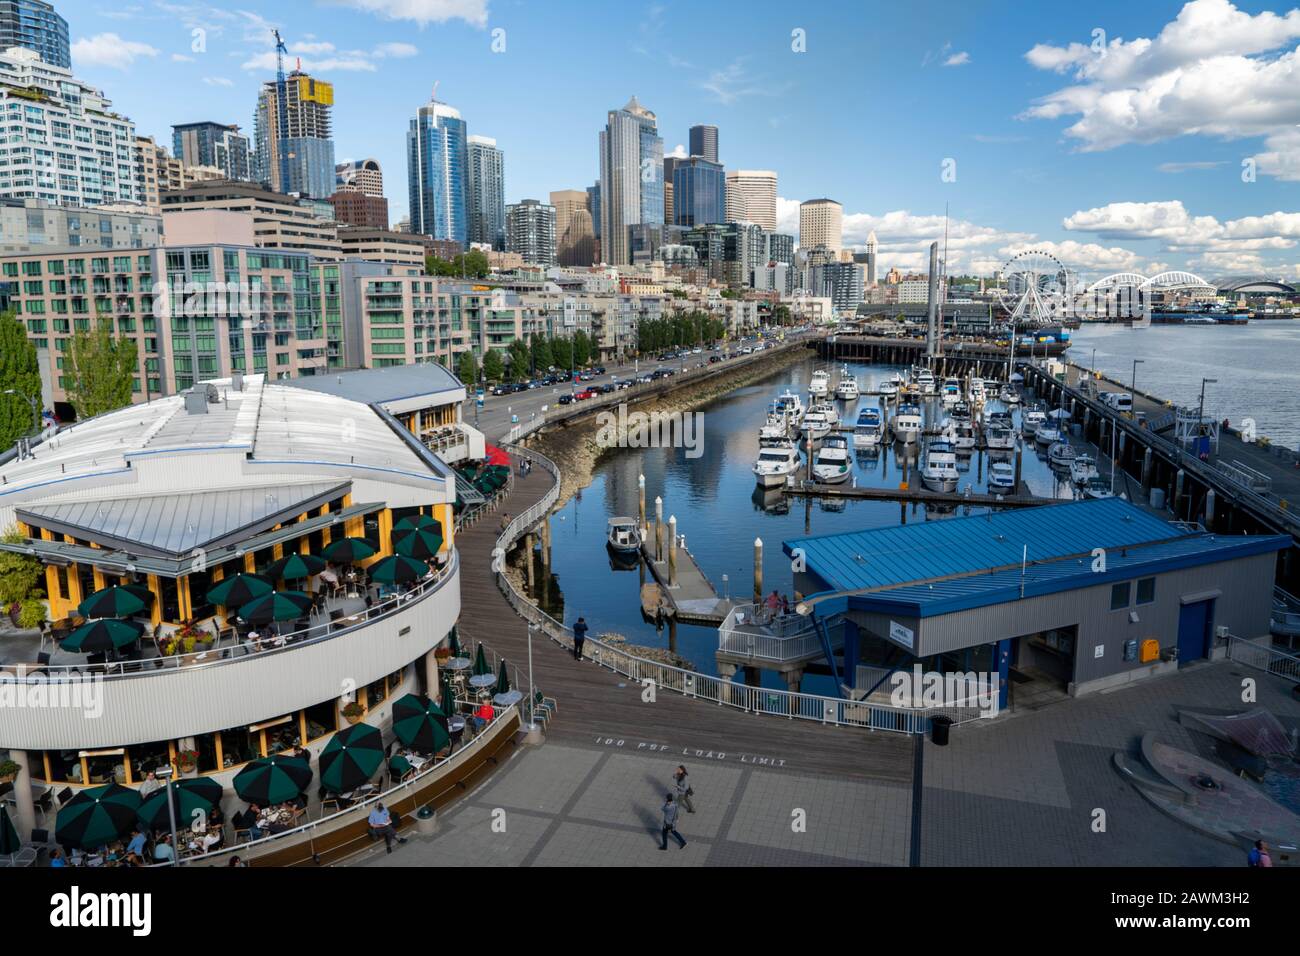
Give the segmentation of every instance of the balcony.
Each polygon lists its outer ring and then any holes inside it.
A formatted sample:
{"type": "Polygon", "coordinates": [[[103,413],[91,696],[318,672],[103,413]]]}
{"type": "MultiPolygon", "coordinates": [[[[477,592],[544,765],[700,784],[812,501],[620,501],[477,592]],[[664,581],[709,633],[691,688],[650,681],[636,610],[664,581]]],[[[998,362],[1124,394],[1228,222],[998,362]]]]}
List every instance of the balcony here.
{"type": "MultiPolygon", "coordinates": [[[[757,661],[781,664],[813,659],[824,656],[822,641],[811,618],[793,613],[773,612],[763,605],[748,604],[735,606],[719,628],[718,657],[734,661],[757,661]]],[[[840,627],[828,625],[832,649],[842,645],[842,635],[840,627]]]]}

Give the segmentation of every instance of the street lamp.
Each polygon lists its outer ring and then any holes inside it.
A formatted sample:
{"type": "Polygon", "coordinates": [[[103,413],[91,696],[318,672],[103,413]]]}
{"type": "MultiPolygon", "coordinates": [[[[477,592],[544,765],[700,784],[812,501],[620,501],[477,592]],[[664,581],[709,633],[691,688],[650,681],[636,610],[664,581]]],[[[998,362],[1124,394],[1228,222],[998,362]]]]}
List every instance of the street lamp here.
{"type": "Polygon", "coordinates": [[[1202,378],[1201,383],[1198,417],[1198,430],[1201,429],[1204,416],[1204,406],[1205,388],[1206,384],[1217,384],[1217,379],[1209,378],[1202,378]]]}
{"type": "Polygon", "coordinates": [[[534,631],[538,630],[538,625],[530,622],[528,626],[528,632],[527,636],[528,646],[529,692],[529,706],[528,711],[530,719],[529,730],[532,731],[536,730],[535,712],[536,700],[533,678],[533,664],[532,641],[534,631]]]}
{"type": "Polygon", "coordinates": [[[1136,372],[1137,365],[1146,363],[1144,359],[1135,359],[1133,362],[1133,367],[1130,391],[1135,394],[1136,372]]]}
{"type": "Polygon", "coordinates": [[[170,829],[172,840],[172,866],[180,866],[180,849],[178,840],[175,813],[175,805],[173,801],[173,768],[170,763],[155,769],[155,777],[161,776],[165,780],[166,796],[169,813],[170,829]]]}

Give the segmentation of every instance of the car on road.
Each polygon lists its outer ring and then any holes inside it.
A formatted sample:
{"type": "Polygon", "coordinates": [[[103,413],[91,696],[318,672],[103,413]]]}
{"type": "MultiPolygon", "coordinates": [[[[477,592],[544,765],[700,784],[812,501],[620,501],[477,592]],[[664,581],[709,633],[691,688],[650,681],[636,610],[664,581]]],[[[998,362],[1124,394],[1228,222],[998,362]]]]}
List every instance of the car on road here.
{"type": "Polygon", "coordinates": [[[572,404],[574,400],[574,395],[566,393],[558,397],[558,404],[563,405],[567,405],[572,404]]]}
{"type": "Polygon", "coordinates": [[[585,389],[574,394],[574,399],[579,401],[588,400],[595,397],[595,393],[590,389],[585,389]]]}
{"type": "Polygon", "coordinates": [[[505,384],[493,386],[490,392],[491,395],[498,396],[509,394],[512,390],[510,385],[505,384]]]}
{"type": "Polygon", "coordinates": [[[711,355],[708,360],[708,364],[717,364],[722,362],[722,358],[716,355],[711,355]]]}
{"type": "Polygon", "coordinates": [[[593,374],[598,376],[606,374],[606,368],[603,366],[599,366],[592,369],[593,374]]]}

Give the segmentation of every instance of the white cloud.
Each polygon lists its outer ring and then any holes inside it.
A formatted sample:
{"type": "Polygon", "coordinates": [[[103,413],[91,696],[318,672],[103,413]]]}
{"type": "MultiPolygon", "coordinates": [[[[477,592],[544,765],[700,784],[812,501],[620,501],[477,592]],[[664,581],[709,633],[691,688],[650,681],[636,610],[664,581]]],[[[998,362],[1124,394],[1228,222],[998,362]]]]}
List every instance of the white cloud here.
{"type": "Polygon", "coordinates": [[[233,81],[225,77],[209,76],[202,79],[204,83],[211,86],[228,87],[234,87],[233,81]]]}
{"type": "Polygon", "coordinates": [[[724,105],[729,105],[741,98],[753,95],[777,95],[789,88],[789,84],[777,85],[764,78],[754,76],[745,66],[746,57],[740,57],[722,68],[710,71],[707,77],[698,84],[700,88],[709,93],[724,105]]]}
{"type": "Polygon", "coordinates": [[[101,66],[124,70],[129,68],[138,57],[154,57],[159,54],[159,50],[143,42],[125,40],[115,33],[103,33],[92,37],[79,39],[72,44],[70,52],[73,60],[78,66],[101,66]]]}
{"type": "Polygon", "coordinates": [[[1213,169],[1224,165],[1225,161],[1185,161],[1183,162],[1168,162],[1160,164],[1156,169],[1161,172],[1177,174],[1187,171],[1196,171],[1213,169]]]}
{"type": "Polygon", "coordinates": [[[371,13],[387,19],[412,21],[423,27],[430,24],[441,23],[458,19],[480,28],[485,27],[488,19],[488,0],[334,0],[337,4],[361,11],[371,13]]]}
{"type": "Polygon", "coordinates": [[[968,52],[962,51],[951,55],[945,59],[943,65],[947,67],[954,67],[968,64],[971,60],[968,52]]]}
{"type": "Polygon", "coordinates": [[[399,42],[391,42],[381,44],[375,48],[374,53],[375,57],[404,58],[412,57],[418,54],[418,48],[409,43],[399,42]]]}
{"type": "MultiPolygon", "coordinates": [[[[301,70],[311,73],[322,73],[346,71],[355,72],[374,72],[378,68],[364,54],[359,56],[329,56],[319,59],[301,57],[301,70]]],[[[252,71],[267,72],[275,71],[277,67],[276,53],[272,50],[254,55],[241,64],[241,68],[252,71]]]]}
{"type": "Polygon", "coordinates": [[[1300,161],[1294,157],[1294,128],[1300,121],[1300,50],[1278,51],[1300,37],[1300,8],[1281,16],[1267,11],[1254,16],[1240,10],[1227,0],[1191,0],[1155,38],[1115,39],[1099,48],[1076,42],[1064,47],[1038,44],[1025,55],[1030,64],[1040,69],[1072,74],[1075,82],[1040,99],[1023,114],[1026,118],[1053,119],[1069,116],[1079,117],[1064,132],[1086,151],[1106,150],[1130,143],[1152,143],[1187,134],[1201,134],[1230,140],[1265,135],[1269,151],[1258,156],[1261,171],[1284,178],[1300,178],[1300,161]]]}
{"type": "Polygon", "coordinates": [[[176,53],[170,55],[171,61],[179,63],[182,62],[194,62],[194,58],[187,55],[176,53]]]}
{"type": "Polygon", "coordinates": [[[1212,216],[1192,216],[1180,200],[1152,202],[1122,202],[1080,211],[1064,219],[1063,226],[1067,230],[1093,233],[1103,238],[1137,240],[1161,240],[1169,251],[1215,251],[1238,254],[1248,251],[1289,249],[1296,246],[1300,236],[1300,213],[1277,211],[1263,216],[1250,216],[1222,222],[1212,216]]]}
{"type": "Polygon", "coordinates": [[[295,42],[288,45],[288,50],[290,54],[295,54],[315,55],[334,52],[336,48],[333,43],[327,42],[295,42]]]}

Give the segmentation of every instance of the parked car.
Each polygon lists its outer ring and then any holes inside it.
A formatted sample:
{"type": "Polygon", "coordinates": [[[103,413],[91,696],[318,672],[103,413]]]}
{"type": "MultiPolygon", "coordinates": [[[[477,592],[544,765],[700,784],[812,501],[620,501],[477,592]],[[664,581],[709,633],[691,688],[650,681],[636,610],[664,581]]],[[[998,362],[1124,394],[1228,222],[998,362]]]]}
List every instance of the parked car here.
{"type": "Polygon", "coordinates": [[[708,360],[708,364],[714,364],[721,363],[722,359],[716,355],[711,355],[708,360]]]}
{"type": "Polygon", "coordinates": [[[590,399],[595,397],[595,393],[589,389],[585,389],[574,394],[574,399],[581,401],[590,399]]]}
{"type": "Polygon", "coordinates": [[[558,404],[563,405],[567,405],[572,404],[574,400],[574,395],[565,393],[559,396],[558,400],[558,404]]]}

